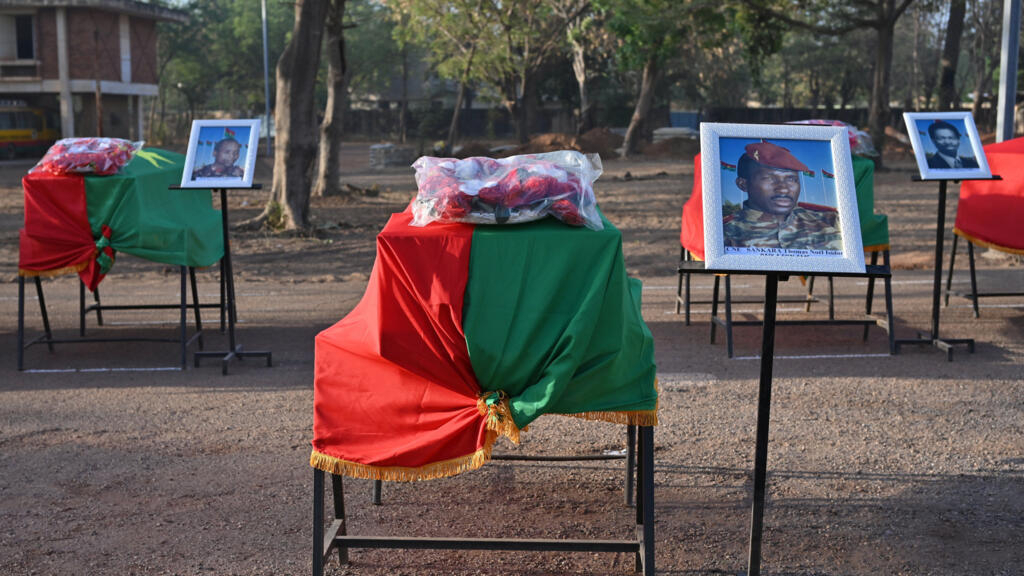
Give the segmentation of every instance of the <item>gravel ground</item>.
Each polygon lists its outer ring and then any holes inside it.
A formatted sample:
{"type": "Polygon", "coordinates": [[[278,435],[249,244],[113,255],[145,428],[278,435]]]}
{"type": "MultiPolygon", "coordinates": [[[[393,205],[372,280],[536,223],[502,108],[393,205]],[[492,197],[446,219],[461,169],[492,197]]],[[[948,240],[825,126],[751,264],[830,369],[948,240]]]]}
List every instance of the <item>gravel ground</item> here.
{"type": "MultiPolygon", "coordinates": [[[[361,295],[372,263],[375,234],[414,189],[410,170],[365,171],[366,146],[349,147],[349,184],[382,188],[379,197],[314,200],[317,234],[302,236],[247,231],[233,236],[240,320],[239,339],[247,348],[273,350],[274,368],[254,359],[233,364],[226,378],[214,362],[185,370],[141,370],[176,366],[175,345],[144,343],[33,347],[26,353],[26,372],[16,372],[17,236],[23,203],[18,180],[30,163],[0,165],[0,345],[9,351],[0,364],[0,574],[278,575],[310,573],[312,472],[308,465],[312,420],[313,336],[351,310],[361,295]],[[140,371],[97,371],[114,367],[140,371]]],[[[977,340],[973,355],[959,347],[950,363],[935,349],[911,347],[888,357],[884,331],[873,327],[864,341],[860,327],[778,327],[776,349],[762,573],[779,575],[1017,575],[1024,559],[1024,299],[987,298],[976,320],[966,300],[954,297],[942,315],[942,335],[977,340]]],[[[622,230],[627,269],[644,281],[644,316],[655,337],[661,396],[656,442],[656,562],[659,574],[697,576],[741,573],[746,570],[761,332],[755,327],[735,327],[736,358],[727,359],[723,335],[709,343],[708,305],[697,304],[689,327],[674,309],[680,208],[693,182],[690,159],[669,159],[609,162],[596,190],[606,215],[622,230]]],[[[372,506],[369,481],[345,480],[350,534],[604,538],[632,538],[634,511],[623,504],[623,463],[615,462],[492,462],[480,470],[442,481],[385,485],[383,506],[372,506]]],[[[935,185],[911,182],[907,163],[892,162],[893,169],[876,175],[877,211],[889,213],[893,246],[895,331],[904,339],[930,327],[935,185]]],[[[347,567],[331,558],[328,575],[555,574],[628,574],[634,565],[628,554],[353,551],[347,567]]],[[[502,441],[500,452],[582,454],[623,448],[623,427],[552,416],[533,424],[518,447],[502,441]]],[[[177,271],[124,256],[101,287],[106,302],[142,303],[177,299],[177,271]]],[[[72,335],[77,324],[77,285],[69,276],[44,283],[52,322],[59,333],[72,335]]],[[[90,334],[174,334],[174,313],[119,314],[90,334]]],[[[979,273],[984,291],[1021,290],[1024,267],[1014,258],[980,257],[979,273]]],[[[864,281],[836,280],[836,310],[841,317],[861,317],[864,281]]],[[[265,192],[232,195],[232,218],[253,216],[265,192]]],[[[736,299],[762,294],[763,279],[734,277],[736,299]]],[[[780,306],[780,318],[823,318],[827,309],[822,301],[809,314],[796,305],[780,306]]],[[[215,274],[200,273],[200,291],[205,300],[217,295],[215,274]]],[[[695,298],[708,299],[712,278],[694,277],[695,298]]],[[[35,299],[28,299],[28,331],[40,330],[35,299]]],[[[755,319],[757,304],[737,304],[737,319],[755,319]]],[[[798,279],[781,284],[783,295],[804,294],[798,279]]],[[[955,288],[968,286],[963,263],[954,277],[955,288]]],[[[224,346],[224,338],[213,332],[208,346],[224,346]]],[[[952,187],[949,218],[955,214],[956,187],[952,187]]]]}

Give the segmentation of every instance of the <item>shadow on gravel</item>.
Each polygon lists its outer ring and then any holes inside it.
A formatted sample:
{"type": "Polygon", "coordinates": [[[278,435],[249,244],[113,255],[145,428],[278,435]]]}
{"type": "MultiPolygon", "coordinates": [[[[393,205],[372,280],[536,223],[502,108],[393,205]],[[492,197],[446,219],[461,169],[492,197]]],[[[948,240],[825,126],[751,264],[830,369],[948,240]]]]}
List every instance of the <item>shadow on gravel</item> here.
{"type": "MultiPolygon", "coordinates": [[[[1024,487],[1024,470],[1019,465],[1014,469],[983,474],[882,473],[792,469],[769,471],[762,569],[773,574],[809,574],[822,575],[863,573],[884,565],[905,574],[1012,574],[1021,556],[1012,536],[1024,533],[1024,505],[1019,496],[1024,487]],[[772,544],[781,538],[787,542],[785,551],[772,544]],[[964,548],[973,552],[963,556],[964,548]]],[[[688,548],[711,542],[720,547],[719,557],[736,559],[702,570],[658,570],[662,574],[736,574],[744,572],[752,489],[752,471],[744,469],[708,466],[696,467],[658,463],[657,520],[696,539],[688,544],[661,533],[659,539],[668,538],[658,553],[685,555],[688,548]]]]}
{"type": "MultiPolygon", "coordinates": [[[[236,333],[237,342],[246,350],[271,350],[274,364],[268,368],[263,357],[230,361],[228,376],[222,376],[220,359],[204,358],[198,368],[194,366],[192,353],[198,349],[194,342],[188,349],[186,370],[180,371],[180,350],[178,342],[95,342],[56,344],[51,354],[45,344],[36,344],[25,350],[24,372],[16,372],[16,333],[0,334],[0,344],[10,352],[1,381],[0,390],[27,387],[37,390],[44,389],[170,387],[202,388],[206,386],[271,390],[287,389],[296,386],[312,386],[314,336],[328,325],[312,326],[239,326],[236,333]]],[[[177,338],[177,327],[105,327],[90,327],[86,337],[105,338],[177,338]]],[[[220,351],[228,349],[228,337],[217,330],[216,321],[204,333],[204,350],[220,351]]],[[[77,338],[77,330],[54,331],[55,338],[77,338]]],[[[39,330],[27,331],[26,340],[41,334],[39,330]]]]}
{"type": "MultiPolygon", "coordinates": [[[[968,354],[965,347],[957,346],[952,367],[940,350],[923,346],[905,346],[898,355],[888,355],[886,333],[879,327],[869,327],[868,340],[863,340],[863,328],[858,326],[776,326],[773,373],[777,377],[858,377],[877,376],[934,380],[963,379],[970,371],[966,365],[983,366],[986,379],[1019,379],[1020,369],[1014,350],[971,333],[952,332],[958,337],[976,337],[976,346],[974,354],[968,354]]],[[[727,357],[725,330],[718,327],[714,345],[710,341],[710,325],[705,314],[686,327],[681,316],[667,315],[668,321],[646,321],[654,337],[658,373],[686,374],[691,373],[724,381],[759,377],[761,326],[734,326],[734,358],[727,357]]],[[[1009,333],[1007,338],[999,338],[999,342],[1020,340],[1014,333],[1024,332],[1024,317],[997,320],[1000,333],[1009,333]]],[[[909,338],[916,334],[902,325],[897,316],[896,338],[909,338]]]]}

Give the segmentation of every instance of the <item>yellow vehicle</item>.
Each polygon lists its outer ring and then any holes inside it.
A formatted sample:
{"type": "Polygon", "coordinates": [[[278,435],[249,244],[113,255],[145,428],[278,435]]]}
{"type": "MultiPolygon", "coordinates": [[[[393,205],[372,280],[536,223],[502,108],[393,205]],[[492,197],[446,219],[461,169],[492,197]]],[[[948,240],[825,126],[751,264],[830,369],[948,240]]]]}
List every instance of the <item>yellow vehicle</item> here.
{"type": "Polygon", "coordinates": [[[8,101],[0,100],[0,159],[12,159],[19,155],[42,155],[60,137],[59,118],[56,112],[39,108],[30,107],[22,101],[8,101]]]}

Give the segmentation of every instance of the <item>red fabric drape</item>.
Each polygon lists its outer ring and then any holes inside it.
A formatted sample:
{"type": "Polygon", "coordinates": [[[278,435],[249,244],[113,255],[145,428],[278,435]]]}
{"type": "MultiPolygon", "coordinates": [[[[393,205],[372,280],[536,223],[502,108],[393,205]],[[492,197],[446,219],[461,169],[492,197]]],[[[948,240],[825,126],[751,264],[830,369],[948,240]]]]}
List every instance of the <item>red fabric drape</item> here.
{"type": "Polygon", "coordinates": [[[20,231],[19,254],[19,272],[27,276],[57,274],[77,271],[90,290],[94,290],[102,277],[95,259],[96,247],[89,224],[84,180],[83,176],[59,176],[37,173],[26,175],[22,180],[25,201],[24,228],[20,231]]]}
{"type": "Polygon", "coordinates": [[[484,464],[482,451],[489,448],[485,419],[476,406],[480,389],[471,366],[462,325],[463,297],[467,280],[473,225],[433,223],[423,228],[410,226],[411,211],[393,215],[377,239],[377,258],[363,299],[349,315],[316,337],[314,442],[314,465],[356,476],[370,477],[365,466],[390,467],[401,461],[406,468],[395,470],[392,479],[406,479],[401,472],[413,467],[459,460],[464,469],[484,464]],[[475,466],[468,460],[477,454],[475,466]]]}
{"type": "Polygon", "coordinates": [[[1013,253],[1024,253],[1024,232],[1021,225],[1024,220],[1024,170],[1021,166],[1024,159],[1024,137],[983,147],[992,173],[1002,176],[1002,181],[962,181],[954,231],[980,244],[1013,253]]]}
{"type": "Polygon", "coordinates": [[[704,243],[703,226],[704,222],[702,202],[702,186],[701,157],[699,153],[694,158],[694,175],[692,191],[690,197],[683,205],[680,240],[682,247],[702,261],[704,257],[704,243]]]}

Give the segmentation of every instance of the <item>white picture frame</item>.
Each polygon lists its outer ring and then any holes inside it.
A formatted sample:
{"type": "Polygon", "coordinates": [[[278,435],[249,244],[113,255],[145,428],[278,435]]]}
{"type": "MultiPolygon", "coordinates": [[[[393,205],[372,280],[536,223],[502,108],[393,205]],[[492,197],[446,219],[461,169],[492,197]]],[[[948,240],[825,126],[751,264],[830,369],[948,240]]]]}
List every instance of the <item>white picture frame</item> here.
{"type": "Polygon", "coordinates": [[[903,116],[922,180],[991,179],[991,173],[971,112],[905,112],[903,116]],[[939,145],[950,144],[950,151],[955,140],[955,156],[959,161],[960,166],[950,166],[951,153],[940,154],[939,145]]]}
{"type": "Polygon", "coordinates": [[[807,125],[774,125],[702,123],[700,127],[705,254],[706,269],[794,272],[799,273],[865,273],[865,268],[849,139],[846,127],[807,125]],[[794,200],[791,185],[788,200],[783,193],[757,192],[750,182],[766,172],[792,180],[788,172],[797,172],[798,191],[794,200]],[[761,159],[762,152],[769,162],[774,158],[788,158],[789,168],[766,166],[753,160],[752,155],[761,159]],[[770,199],[771,206],[759,211],[751,193],[770,199]],[[741,183],[740,172],[747,176],[741,183]],[[803,236],[803,229],[812,230],[803,236]]]}
{"type": "Polygon", "coordinates": [[[181,185],[182,188],[248,188],[252,186],[256,158],[258,153],[259,119],[225,120],[203,119],[192,122],[181,185]]]}

